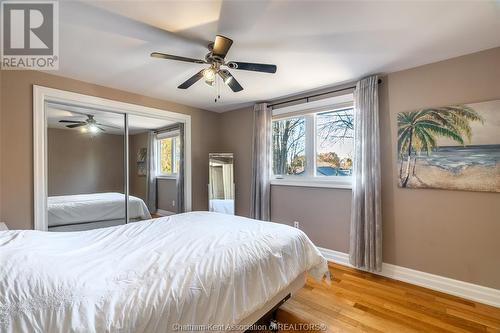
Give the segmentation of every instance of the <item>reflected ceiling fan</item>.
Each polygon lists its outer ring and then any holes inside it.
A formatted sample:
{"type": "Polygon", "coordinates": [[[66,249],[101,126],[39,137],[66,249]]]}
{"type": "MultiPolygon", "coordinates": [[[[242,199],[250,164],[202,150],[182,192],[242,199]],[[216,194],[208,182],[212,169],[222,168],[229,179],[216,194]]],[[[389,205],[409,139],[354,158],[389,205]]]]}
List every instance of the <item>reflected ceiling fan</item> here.
{"type": "Polygon", "coordinates": [[[243,90],[243,88],[229,71],[229,70],[221,67],[227,67],[230,69],[253,71],[267,73],[276,73],[277,65],[230,61],[226,62],[225,58],[233,42],[231,39],[221,35],[217,35],[214,42],[208,44],[209,51],[206,55],[204,60],[196,59],[157,52],[151,53],[151,57],[195,63],[200,64],[207,64],[211,66],[201,70],[183,83],[177,87],[180,89],[187,89],[202,78],[208,85],[213,86],[216,84],[217,77],[221,78],[225,84],[229,86],[233,92],[238,92],[243,90]]]}
{"type": "Polygon", "coordinates": [[[112,128],[117,129],[121,129],[118,127],[99,123],[95,120],[93,115],[86,114],[87,118],[85,121],[62,120],[59,120],[59,123],[70,123],[66,127],[71,129],[76,128],[81,128],[82,132],[98,133],[100,131],[105,131],[104,127],[112,128]]]}

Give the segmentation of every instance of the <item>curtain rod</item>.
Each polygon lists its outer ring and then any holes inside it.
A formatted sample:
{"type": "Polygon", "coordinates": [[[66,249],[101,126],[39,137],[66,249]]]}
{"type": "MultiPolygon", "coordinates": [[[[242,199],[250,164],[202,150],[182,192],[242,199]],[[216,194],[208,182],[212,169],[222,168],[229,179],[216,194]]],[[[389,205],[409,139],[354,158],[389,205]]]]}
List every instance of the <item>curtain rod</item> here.
{"type": "MultiPolygon", "coordinates": [[[[328,91],[311,95],[293,99],[288,100],[281,102],[270,104],[267,106],[272,108],[276,106],[290,103],[302,100],[306,100],[306,104],[308,102],[310,98],[320,97],[321,96],[330,94],[347,90],[355,89],[356,88],[355,84],[354,86],[351,86],[333,90],[328,91]]],[[[378,84],[382,83],[382,79],[378,79],[378,84]]]]}

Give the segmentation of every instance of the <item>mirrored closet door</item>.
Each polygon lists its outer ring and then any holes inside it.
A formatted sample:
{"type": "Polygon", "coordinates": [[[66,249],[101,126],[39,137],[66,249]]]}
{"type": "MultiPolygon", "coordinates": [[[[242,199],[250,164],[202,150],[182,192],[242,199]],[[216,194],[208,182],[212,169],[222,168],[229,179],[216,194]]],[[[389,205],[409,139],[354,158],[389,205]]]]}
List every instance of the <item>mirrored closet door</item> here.
{"type": "Polygon", "coordinates": [[[117,225],[126,223],[126,207],[124,166],[125,158],[125,116],[121,114],[54,103],[46,104],[47,126],[47,214],[49,231],[76,231],[117,225]]]}
{"type": "Polygon", "coordinates": [[[185,212],[184,194],[184,124],[173,121],[142,116],[130,115],[128,119],[129,131],[129,187],[130,191],[129,202],[129,209],[130,221],[144,218],[139,207],[140,201],[144,202],[153,217],[165,216],[185,212]]]}
{"type": "Polygon", "coordinates": [[[184,212],[184,124],[167,119],[140,116],[48,102],[45,107],[47,144],[47,218],[49,231],[77,231],[108,227],[184,212]]]}

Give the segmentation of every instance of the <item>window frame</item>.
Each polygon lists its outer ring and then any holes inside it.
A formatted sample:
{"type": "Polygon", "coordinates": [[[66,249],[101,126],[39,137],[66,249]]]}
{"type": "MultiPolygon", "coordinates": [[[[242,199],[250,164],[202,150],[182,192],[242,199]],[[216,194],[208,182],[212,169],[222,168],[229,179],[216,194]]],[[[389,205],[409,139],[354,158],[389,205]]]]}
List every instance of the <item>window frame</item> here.
{"type": "Polygon", "coordinates": [[[273,111],[272,122],[292,118],[305,117],[305,147],[304,151],[306,163],[305,175],[274,175],[273,170],[273,152],[271,146],[270,157],[271,161],[270,165],[271,185],[295,186],[331,188],[348,189],[352,189],[353,176],[329,176],[317,175],[317,133],[316,129],[317,125],[315,115],[321,113],[344,110],[350,108],[354,109],[353,97],[352,100],[315,107],[311,107],[306,104],[301,108],[295,108],[295,111],[289,113],[280,109],[273,111]]]}
{"type": "Polygon", "coordinates": [[[156,140],[155,149],[157,153],[158,158],[156,160],[156,166],[157,174],[156,178],[163,179],[176,179],[178,174],[178,173],[174,172],[170,173],[161,173],[161,145],[160,141],[166,139],[172,139],[171,151],[172,157],[172,170],[176,170],[177,164],[177,156],[176,149],[177,141],[180,136],[180,131],[172,131],[170,132],[158,133],[156,136],[156,140]]]}

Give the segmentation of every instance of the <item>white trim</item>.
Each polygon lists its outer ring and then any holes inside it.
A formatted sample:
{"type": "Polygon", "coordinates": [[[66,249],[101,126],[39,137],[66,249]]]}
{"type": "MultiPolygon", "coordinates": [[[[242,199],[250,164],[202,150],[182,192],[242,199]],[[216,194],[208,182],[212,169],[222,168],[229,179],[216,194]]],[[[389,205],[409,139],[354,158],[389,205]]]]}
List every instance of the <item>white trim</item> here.
{"type": "Polygon", "coordinates": [[[157,209],[156,214],[157,214],[164,217],[164,216],[168,216],[177,214],[177,213],[165,210],[159,209],[157,209]]]}
{"type": "Polygon", "coordinates": [[[352,184],[348,182],[341,182],[333,180],[313,179],[315,178],[303,179],[299,179],[283,178],[281,179],[273,179],[270,181],[271,185],[284,186],[312,187],[323,188],[349,189],[352,189],[352,184]]]}
{"type": "Polygon", "coordinates": [[[72,105],[89,107],[123,114],[144,116],[161,119],[166,119],[178,122],[183,122],[185,126],[185,201],[186,211],[191,211],[192,204],[191,153],[191,116],[184,114],[128,103],[87,95],[56,89],[35,85],[33,87],[33,132],[34,180],[34,226],[35,230],[47,231],[47,182],[46,139],[46,125],[45,102],[54,102],[72,105]]]}
{"type": "Polygon", "coordinates": [[[177,180],[177,175],[178,174],[174,173],[170,175],[160,175],[156,176],[156,179],[160,179],[160,180],[164,179],[173,180],[177,180]]]}
{"type": "Polygon", "coordinates": [[[305,168],[304,173],[306,177],[314,177],[316,174],[316,118],[314,114],[308,114],[304,116],[305,122],[305,148],[304,152],[305,156],[305,168]]]}
{"type": "MultiPolygon", "coordinates": [[[[386,277],[416,285],[442,292],[485,304],[491,305],[496,307],[500,307],[500,290],[482,286],[454,279],[419,271],[404,267],[386,263],[383,262],[382,271],[374,273],[386,277]]],[[[347,253],[332,250],[318,247],[320,251],[327,260],[350,267],[354,267],[349,262],[349,257],[347,253]]]]}

